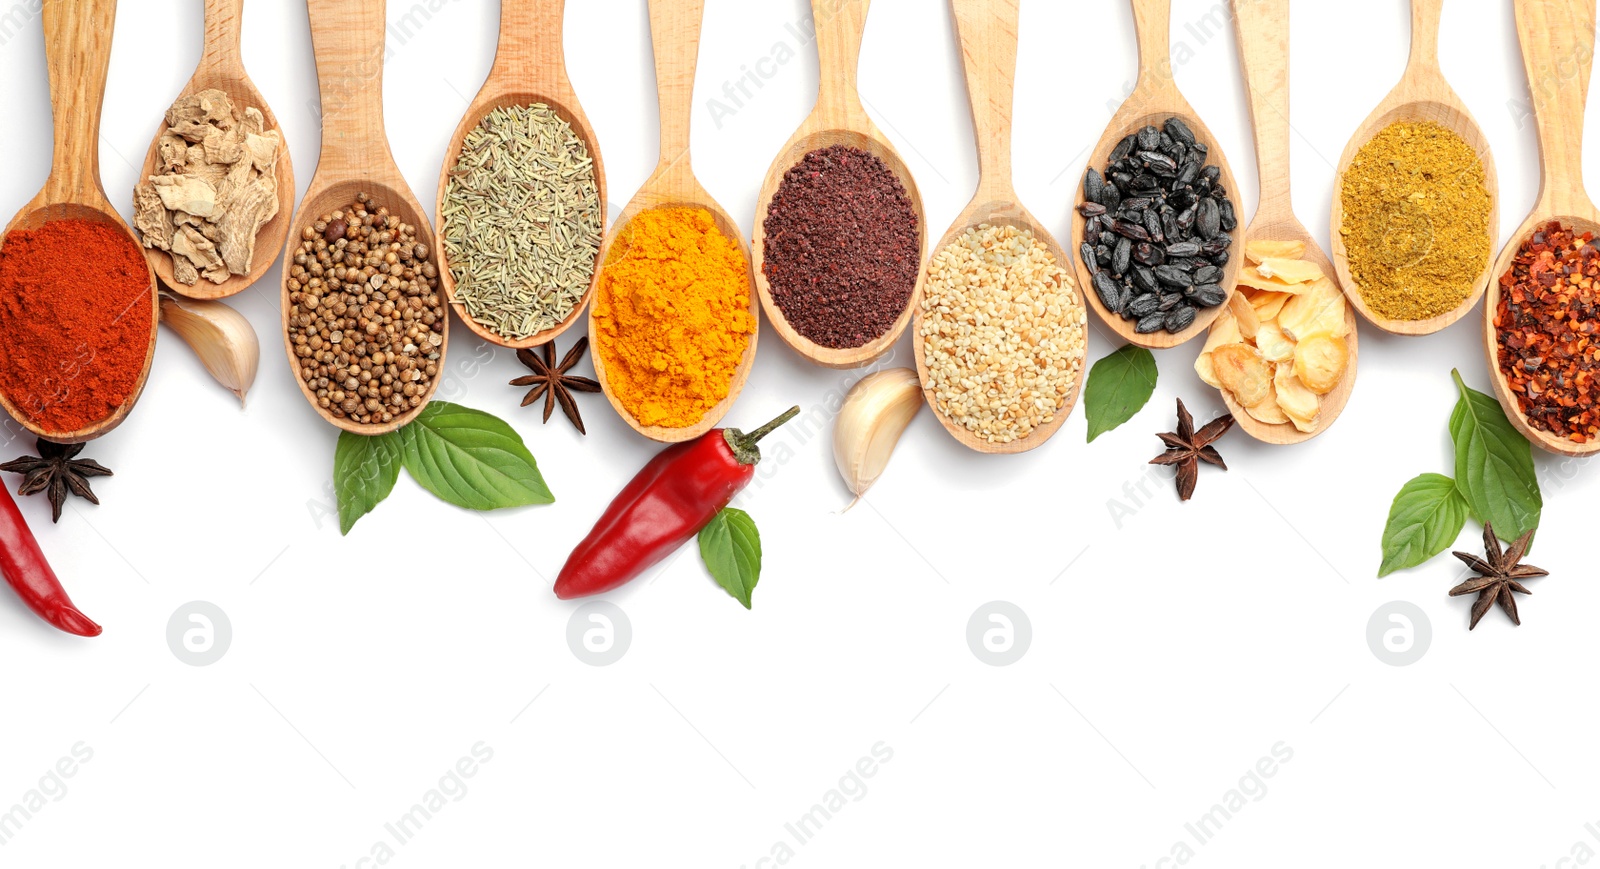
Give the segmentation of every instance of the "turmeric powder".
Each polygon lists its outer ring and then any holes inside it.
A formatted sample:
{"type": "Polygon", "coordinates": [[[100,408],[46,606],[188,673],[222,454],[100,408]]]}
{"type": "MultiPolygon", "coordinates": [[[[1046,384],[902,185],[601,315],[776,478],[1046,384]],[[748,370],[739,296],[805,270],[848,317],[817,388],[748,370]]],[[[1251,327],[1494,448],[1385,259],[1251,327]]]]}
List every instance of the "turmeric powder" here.
{"type": "Polygon", "coordinates": [[[749,266],[737,242],[721,233],[707,209],[666,206],[641,212],[626,225],[604,264],[594,300],[595,343],[612,396],[642,425],[675,428],[692,427],[728,395],[737,369],[757,327],[751,312],[749,266]]]}

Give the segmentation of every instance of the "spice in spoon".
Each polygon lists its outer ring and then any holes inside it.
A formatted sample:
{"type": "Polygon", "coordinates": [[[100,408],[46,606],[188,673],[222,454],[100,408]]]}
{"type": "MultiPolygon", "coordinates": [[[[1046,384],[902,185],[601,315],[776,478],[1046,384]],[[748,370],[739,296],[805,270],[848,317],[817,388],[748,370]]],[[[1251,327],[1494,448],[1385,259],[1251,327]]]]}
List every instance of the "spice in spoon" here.
{"type": "Polygon", "coordinates": [[[694,426],[730,394],[734,378],[758,326],[751,313],[749,265],[737,241],[722,232],[708,209],[685,207],[662,207],[642,211],[631,219],[615,240],[600,275],[593,310],[595,351],[614,399],[641,425],[680,429],[694,426]]]}
{"type": "Polygon", "coordinates": [[[1491,242],[1488,221],[1494,205],[1483,166],[1474,148],[1456,133],[1436,123],[1406,121],[1386,126],[1355,154],[1341,181],[1339,204],[1342,211],[1342,235],[1351,277],[1367,306],[1385,319],[1411,321],[1424,320],[1451,312],[1472,294],[1476,282],[1489,263],[1491,242]]]}
{"type": "Polygon", "coordinates": [[[1555,221],[1539,227],[1520,247],[1509,271],[1500,278],[1500,296],[1494,315],[1498,366],[1529,425],[1576,444],[1585,444],[1600,435],[1600,384],[1594,379],[1600,368],[1600,345],[1595,345],[1595,334],[1600,328],[1600,256],[1591,233],[1579,234],[1555,221]]]}
{"type": "Polygon", "coordinates": [[[773,302],[793,329],[818,346],[837,349],[861,347],[885,335],[903,315],[914,291],[922,256],[917,213],[899,177],[876,155],[840,144],[809,152],[785,174],[770,203],[764,224],[763,270],[773,302]]]}
{"type": "Polygon", "coordinates": [[[572,392],[597,393],[602,389],[596,380],[567,373],[583,358],[588,346],[588,339],[586,335],[578,341],[557,364],[554,341],[544,344],[539,354],[530,349],[518,349],[516,358],[533,371],[533,375],[520,377],[511,381],[510,385],[519,387],[532,386],[522,402],[521,407],[527,407],[542,397],[546,399],[543,422],[548,423],[557,404],[581,434],[587,434],[572,392]]]}
{"type": "Polygon", "coordinates": [[[472,320],[508,340],[522,340],[557,326],[580,305],[590,286],[603,233],[604,203],[600,201],[593,158],[570,124],[545,103],[494,109],[465,137],[458,161],[449,174],[442,211],[443,229],[441,240],[455,287],[453,299],[472,320]]]}

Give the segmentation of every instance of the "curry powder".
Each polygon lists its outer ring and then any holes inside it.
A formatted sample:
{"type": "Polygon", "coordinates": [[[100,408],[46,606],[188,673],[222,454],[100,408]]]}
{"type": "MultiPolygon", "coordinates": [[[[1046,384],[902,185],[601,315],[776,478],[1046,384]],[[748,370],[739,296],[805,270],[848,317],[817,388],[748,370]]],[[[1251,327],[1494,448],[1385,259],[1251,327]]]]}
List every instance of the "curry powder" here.
{"type": "Polygon", "coordinates": [[[1470,296],[1491,255],[1489,220],[1493,207],[1482,164],[1472,146],[1449,129],[1431,122],[1397,122],[1384,128],[1357,152],[1341,182],[1342,234],[1351,276],[1367,306],[1386,319],[1417,321],[1451,312],[1470,296]]]}
{"type": "Polygon", "coordinates": [[[642,211],[626,225],[603,266],[594,301],[595,342],[612,396],[642,425],[679,429],[693,426],[729,394],[734,376],[757,328],[750,307],[749,265],[738,243],[721,232],[710,213],[703,208],[665,207],[642,211]]]}

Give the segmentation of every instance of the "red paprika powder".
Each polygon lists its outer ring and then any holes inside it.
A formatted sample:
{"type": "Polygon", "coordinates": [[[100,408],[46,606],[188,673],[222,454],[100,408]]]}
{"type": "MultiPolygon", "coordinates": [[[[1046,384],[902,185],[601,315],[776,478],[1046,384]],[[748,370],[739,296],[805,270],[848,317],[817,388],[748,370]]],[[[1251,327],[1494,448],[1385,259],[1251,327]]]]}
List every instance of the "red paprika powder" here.
{"type": "Polygon", "coordinates": [[[135,390],[146,359],[154,315],[147,264],[140,247],[116,226],[80,219],[52,220],[33,230],[13,230],[0,248],[0,389],[27,421],[52,433],[71,433],[109,418],[135,390]]]}

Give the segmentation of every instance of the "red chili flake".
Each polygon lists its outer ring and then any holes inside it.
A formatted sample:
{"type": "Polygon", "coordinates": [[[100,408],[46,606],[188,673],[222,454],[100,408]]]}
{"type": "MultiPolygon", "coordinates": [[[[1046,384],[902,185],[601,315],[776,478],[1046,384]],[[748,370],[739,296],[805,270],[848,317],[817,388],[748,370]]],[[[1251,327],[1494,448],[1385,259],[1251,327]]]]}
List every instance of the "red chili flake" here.
{"type": "Polygon", "coordinates": [[[1590,339],[1600,321],[1600,257],[1591,232],[1578,236],[1555,221],[1542,226],[1521,246],[1510,270],[1500,278],[1501,295],[1495,314],[1499,366],[1530,425],[1578,444],[1600,437],[1600,411],[1594,399],[1593,372],[1600,369],[1600,352],[1590,339]]]}

